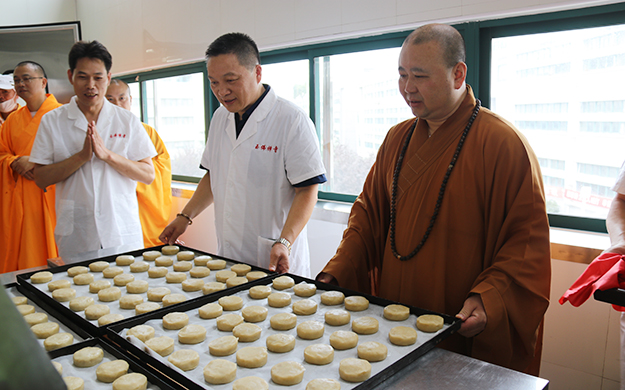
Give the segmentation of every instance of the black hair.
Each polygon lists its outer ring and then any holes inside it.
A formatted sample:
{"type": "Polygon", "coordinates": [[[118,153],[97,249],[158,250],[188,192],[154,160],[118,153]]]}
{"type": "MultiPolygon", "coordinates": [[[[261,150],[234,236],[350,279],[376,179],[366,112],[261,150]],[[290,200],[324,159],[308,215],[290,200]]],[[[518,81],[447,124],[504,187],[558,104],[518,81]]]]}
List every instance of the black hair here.
{"type": "Polygon", "coordinates": [[[84,58],[97,59],[102,61],[108,73],[112,66],[112,57],[106,47],[99,42],[95,40],[90,42],[82,41],[76,42],[72,47],[69,53],[69,62],[70,70],[73,72],[76,67],[78,60],[84,58]]]}
{"type": "Polygon", "coordinates": [[[257,46],[253,39],[246,34],[242,33],[229,33],[221,36],[211,43],[205,53],[207,60],[213,57],[225,54],[235,54],[240,64],[250,70],[260,63],[260,54],[257,46]]]}
{"type": "Polygon", "coordinates": [[[412,44],[419,44],[433,41],[438,42],[443,52],[443,59],[449,68],[453,68],[457,63],[461,62],[466,63],[466,51],[464,39],[460,33],[454,28],[450,26],[442,24],[431,24],[420,27],[412,33],[405,39],[412,44]]]}
{"type": "Polygon", "coordinates": [[[19,63],[14,67],[17,68],[24,65],[29,65],[35,68],[40,75],[47,79],[48,78],[44,68],[38,63],[34,61],[26,60],[28,61],[23,61],[19,63]]]}

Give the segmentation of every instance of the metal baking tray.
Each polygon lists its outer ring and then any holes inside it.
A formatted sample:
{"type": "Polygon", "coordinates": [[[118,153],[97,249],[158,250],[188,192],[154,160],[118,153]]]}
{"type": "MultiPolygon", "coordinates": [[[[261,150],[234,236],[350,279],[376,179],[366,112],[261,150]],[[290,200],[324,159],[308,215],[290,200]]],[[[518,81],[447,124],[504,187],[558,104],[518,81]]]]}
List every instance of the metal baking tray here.
{"type": "MultiPolygon", "coordinates": [[[[288,332],[296,337],[296,349],[284,354],[268,353],[268,362],[264,367],[257,369],[237,368],[237,378],[252,375],[263,377],[269,384],[271,388],[284,388],[271,382],[271,375],[267,373],[276,362],[292,360],[302,363],[307,370],[304,379],[300,384],[288,387],[292,389],[304,389],[308,381],[316,377],[327,377],[339,380],[342,389],[372,389],[433,348],[441,341],[452,334],[460,328],[461,321],[454,317],[409,306],[411,313],[410,319],[398,322],[386,320],[382,316],[383,308],[393,302],[290,274],[285,274],[294,279],[295,284],[303,282],[315,284],[317,288],[317,294],[310,299],[315,299],[318,305],[317,313],[309,316],[298,316],[298,324],[305,320],[318,320],[326,325],[323,337],[315,340],[303,340],[298,337],[296,328],[286,331],[275,331],[269,327],[269,318],[278,312],[292,312],[292,304],[280,309],[268,307],[266,299],[244,301],[244,307],[254,301],[253,305],[265,306],[270,310],[266,320],[257,324],[264,330],[259,340],[249,343],[239,343],[238,349],[247,346],[264,346],[268,334],[288,332]],[[338,373],[338,363],[345,357],[357,357],[356,348],[340,351],[336,349],[334,360],[330,365],[314,366],[304,362],[302,350],[308,345],[320,343],[329,344],[329,335],[336,330],[351,330],[351,324],[340,326],[329,326],[322,318],[325,311],[345,306],[326,306],[319,302],[321,292],[334,290],[343,292],[347,296],[358,295],[366,297],[370,303],[370,308],[362,312],[350,312],[352,320],[364,316],[375,316],[380,324],[380,329],[376,335],[359,335],[359,341],[383,341],[389,350],[389,357],[382,362],[372,363],[372,375],[367,381],[360,383],[351,383],[341,380],[338,373]],[[443,329],[433,334],[428,334],[418,331],[417,345],[405,347],[396,347],[387,340],[388,328],[401,325],[411,325],[415,329],[415,317],[423,314],[437,314],[443,317],[445,324],[443,329]]],[[[188,389],[230,389],[233,384],[217,385],[208,385],[203,378],[203,367],[211,360],[216,358],[209,354],[207,345],[212,340],[233,333],[216,330],[215,319],[202,321],[197,313],[198,308],[208,303],[217,302],[220,297],[231,295],[245,296],[249,288],[258,285],[270,285],[277,274],[266,278],[185,302],[179,305],[118,322],[107,326],[105,337],[140,361],[147,363],[188,389]],[[175,348],[194,349],[200,353],[200,364],[194,370],[183,372],[172,365],[164,358],[151,351],[147,352],[144,344],[134,337],[126,338],[126,330],[140,324],[148,324],[155,328],[157,336],[167,335],[175,340],[175,348]],[[207,329],[206,341],[195,345],[181,345],[177,340],[177,330],[165,330],[162,326],[162,316],[172,312],[186,312],[190,319],[189,323],[202,323],[207,329]]],[[[302,298],[295,296],[291,288],[283,291],[292,295],[292,303],[302,298]]],[[[236,354],[220,358],[236,362],[236,354]]],[[[227,312],[223,313],[240,313],[240,311],[227,312]]]]}
{"type": "Polygon", "coordinates": [[[601,290],[596,290],[593,295],[596,300],[608,303],[619,306],[625,306],[625,289],[615,288],[607,290],[603,291],[601,290]]]}
{"type": "Polygon", "coordinates": [[[144,363],[136,361],[135,359],[123,352],[117,349],[105,340],[97,338],[93,338],[80,343],[49,352],[48,355],[52,361],[60,362],[63,367],[63,372],[60,376],[73,376],[82,378],[85,382],[85,389],[95,390],[102,389],[111,389],[111,383],[106,383],[98,381],[96,375],[96,370],[99,364],[109,361],[120,359],[125,360],[130,366],[128,372],[140,373],[146,376],[148,380],[147,390],[171,390],[179,388],[176,383],[172,382],[167,378],[144,363]],[[86,347],[100,347],[104,352],[104,358],[102,362],[90,367],[84,368],[80,368],[73,365],[73,354],[77,351],[86,347]]]}
{"type": "MultiPolygon", "coordinates": [[[[101,258],[88,260],[47,269],[34,271],[17,275],[17,282],[24,291],[41,303],[53,308],[93,336],[102,335],[103,329],[96,320],[87,320],[83,311],[75,312],[69,308],[69,302],[58,302],[53,299],[47,287],[47,283],[39,284],[30,283],[30,277],[37,272],[48,271],[53,274],[53,280],[66,279],[72,282],[72,278],[68,276],[66,272],[69,268],[77,266],[88,266],[91,262],[104,261],[114,264],[117,257],[121,255],[133,255],[139,262],[144,252],[156,250],[160,251],[163,246],[159,246],[128,252],[119,253],[101,258]]],[[[180,283],[171,284],[166,282],[164,277],[156,279],[149,278],[147,272],[133,273],[135,280],[147,280],[150,284],[150,288],[164,286],[169,287],[172,293],[180,293],[191,299],[203,296],[202,291],[188,292],[183,291],[180,283]]],[[[104,304],[110,307],[110,313],[120,313],[126,318],[136,317],[135,310],[121,309],[119,305],[119,300],[108,302],[100,302],[96,293],[89,293],[89,285],[77,286],[72,283],[71,287],[77,291],[76,296],[83,296],[87,295],[93,297],[96,304],[104,304]]],[[[242,262],[179,245],[180,250],[193,251],[197,256],[207,255],[217,259],[222,259],[226,261],[226,270],[235,264],[241,264],[242,262]]],[[[113,279],[105,279],[101,272],[90,272],[95,276],[95,281],[104,279],[110,281],[113,287],[113,279]]],[[[267,270],[251,265],[252,271],[263,271],[269,275],[274,274],[267,270]]],[[[207,282],[215,280],[215,270],[208,277],[202,278],[207,282]]],[[[126,273],[130,273],[129,266],[120,266],[126,273]]],[[[148,302],[146,293],[142,293],[144,302],[148,302]]],[[[125,291],[124,287],[120,287],[123,296],[125,291]]],[[[173,265],[167,267],[169,271],[173,270],[173,265]]],[[[154,262],[148,262],[152,267],[154,262]]],[[[174,259],[176,264],[175,255],[171,255],[174,259]]]]}

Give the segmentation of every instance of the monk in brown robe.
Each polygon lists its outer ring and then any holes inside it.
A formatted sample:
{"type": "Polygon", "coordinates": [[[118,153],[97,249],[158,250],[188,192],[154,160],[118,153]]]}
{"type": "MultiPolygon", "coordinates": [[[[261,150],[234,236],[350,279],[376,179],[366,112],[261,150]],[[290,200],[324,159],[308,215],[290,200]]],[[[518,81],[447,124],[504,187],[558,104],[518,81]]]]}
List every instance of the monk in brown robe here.
{"type": "Polygon", "coordinates": [[[479,105],[466,81],[465,44],[455,28],[444,25],[427,25],[416,30],[404,41],[399,60],[399,89],[416,117],[401,123],[390,129],[360,194],[353,206],[346,231],[337,252],[316,279],[417,307],[456,316],[463,321],[460,330],[439,345],[444,348],[516,370],[538,375],[540,364],[543,318],[549,303],[550,281],[550,254],[549,231],[541,174],[537,159],[525,137],[507,121],[479,105]]]}
{"type": "Polygon", "coordinates": [[[0,267],[0,273],[10,272],[16,270],[46,265],[47,259],[58,256],[54,235],[55,223],[55,187],[51,186],[45,191],[35,185],[33,174],[34,164],[28,160],[39,124],[44,114],[60,106],[54,96],[46,93],[47,80],[43,68],[37,63],[27,61],[18,64],[14,72],[15,87],[18,94],[27,104],[9,116],[3,126],[0,135],[0,187],[2,191],[0,198],[0,267]]]}

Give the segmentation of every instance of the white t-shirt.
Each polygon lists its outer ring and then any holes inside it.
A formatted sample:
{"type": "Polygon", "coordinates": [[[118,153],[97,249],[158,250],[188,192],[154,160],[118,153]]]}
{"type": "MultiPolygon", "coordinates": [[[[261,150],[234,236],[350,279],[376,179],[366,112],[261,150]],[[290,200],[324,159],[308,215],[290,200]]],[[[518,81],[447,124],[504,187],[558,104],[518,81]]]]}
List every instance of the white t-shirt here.
{"type": "MultiPolygon", "coordinates": [[[[142,231],[139,218],[136,191],[136,181],[122,175],[103,161],[93,155],[92,159],[65,180],[56,184],[56,221],[55,235],[60,255],[66,257],[85,252],[104,248],[126,245],[138,248],[143,248],[142,231]]],[[[31,152],[30,161],[38,164],[47,165],[63,161],[82,150],[88,126],[87,120],[78,107],[75,95],[68,104],[51,111],[43,116],[31,152]]],[[[105,100],[96,125],[97,130],[104,142],[106,148],[130,160],[135,161],[153,157],[157,154],[151,141],[137,117],[128,111],[116,106],[105,100]]]]}
{"type": "MultiPolygon", "coordinates": [[[[269,266],[271,247],[275,240],[279,238],[295,195],[293,184],[298,184],[325,173],[313,124],[303,111],[293,104],[278,97],[271,88],[249,118],[236,139],[234,115],[221,106],[215,113],[211,121],[207,143],[201,162],[202,166],[209,170],[215,207],[215,220],[218,243],[218,253],[223,256],[265,268],[269,266]]],[[[310,257],[305,227],[292,245],[289,272],[310,278],[310,257]]]]}

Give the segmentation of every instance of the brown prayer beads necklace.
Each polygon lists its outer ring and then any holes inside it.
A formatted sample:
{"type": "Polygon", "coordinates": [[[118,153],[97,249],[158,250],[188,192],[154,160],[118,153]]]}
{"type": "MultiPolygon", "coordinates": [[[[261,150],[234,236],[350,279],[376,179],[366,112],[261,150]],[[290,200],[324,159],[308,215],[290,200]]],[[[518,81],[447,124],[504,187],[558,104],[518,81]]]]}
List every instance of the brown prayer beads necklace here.
{"type": "Polygon", "coordinates": [[[395,236],[396,218],[396,210],[397,186],[399,175],[404,157],[412,135],[416,127],[418,119],[413,124],[405,141],[397,161],[393,177],[391,199],[390,222],[390,233],[391,249],[394,256],[401,261],[405,261],[410,259],[416,255],[424,245],[432,230],[438,215],[449,177],[455,165],[468,133],[481,107],[481,101],[476,98],[476,105],[470,118],[462,134],[456,149],[442,182],[435,208],[428,227],[421,241],[413,251],[409,255],[405,256],[400,255],[396,248],[395,236]]]}

